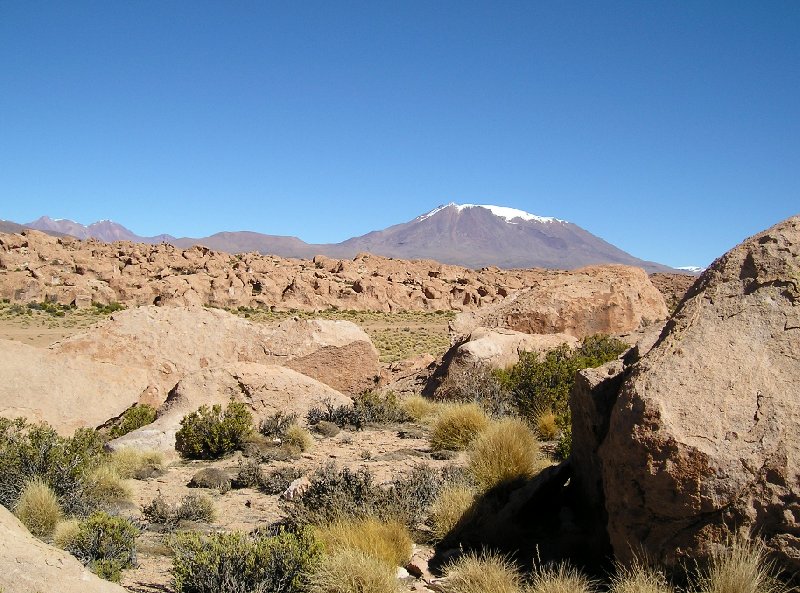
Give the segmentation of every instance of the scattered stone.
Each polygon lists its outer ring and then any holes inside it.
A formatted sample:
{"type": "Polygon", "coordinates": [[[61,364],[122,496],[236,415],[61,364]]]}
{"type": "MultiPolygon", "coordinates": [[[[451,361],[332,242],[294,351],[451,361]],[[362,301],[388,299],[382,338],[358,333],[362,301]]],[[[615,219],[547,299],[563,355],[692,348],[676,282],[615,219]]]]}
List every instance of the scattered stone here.
{"type": "Polygon", "coordinates": [[[314,431],[327,438],[333,437],[339,434],[340,428],[334,423],[322,420],[318,422],[312,427],[314,431]]]}

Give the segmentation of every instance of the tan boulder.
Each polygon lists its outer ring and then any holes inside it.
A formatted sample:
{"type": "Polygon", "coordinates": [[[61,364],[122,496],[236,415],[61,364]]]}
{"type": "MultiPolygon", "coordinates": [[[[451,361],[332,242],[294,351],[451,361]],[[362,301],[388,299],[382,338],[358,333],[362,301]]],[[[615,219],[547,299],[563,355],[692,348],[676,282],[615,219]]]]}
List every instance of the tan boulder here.
{"type": "Polygon", "coordinates": [[[22,524],[4,506],[0,507],[0,590],[9,593],[47,592],[70,593],[125,593],[125,589],[118,585],[102,579],[92,573],[70,554],[45,543],[32,536],[22,524]]]}
{"type": "Polygon", "coordinates": [[[497,369],[507,368],[519,362],[520,352],[545,352],[564,344],[574,347],[578,346],[578,340],[574,337],[565,333],[545,334],[528,334],[503,328],[487,328],[481,327],[472,331],[467,341],[457,346],[451,364],[467,365],[474,364],[482,364],[497,369]]]}
{"type": "Polygon", "coordinates": [[[148,384],[147,373],[140,369],[97,361],[82,355],[53,352],[47,349],[30,346],[19,342],[0,339],[0,416],[11,418],[20,416],[32,421],[46,421],[61,434],[70,434],[80,427],[95,427],[119,415],[139,400],[148,384]]]}
{"type": "Polygon", "coordinates": [[[465,336],[478,327],[506,328],[529,334],[565,333],[579,339],[594,334],[624,334],[666,318],[668,313],[663,296],[652,284],[643,269],[620,265],[592,266],[569,272],[544,272],[538,282],[511,295],[499,303],[474,311],[459,314],[453,322],[453,332],[465,336]]]}
{"type": "Polygon", "coordinates": [[[701,276],[666,327],[659,342],[630,371],[613,405],[609,424],[595,461],[590,456],[575,468],[578,475],[586,471],[586,464],[600,463],[610,539],[617,557],[628,561],[636,550],[653,560],[674,564],[688,557],[702,560],[724,538],[726,529],[759,534],[777,559],[793,571],[800,569],[800,403],[800,257],[800,217],[793,217],[751,238],[721,257],[701,276]]]}
{"type": "Polygon", "coordinates": [[[108,322],[52,346],[53,352],[79,354],[98,360],[138,367],[146,370],[151,384],[160,396],[155,397],[158,404],[182,377],[202,369],[220,367],[237,361],[284,365],[317,379],[341,391],[356,393],[374,385],[379,372],[378,353],[366,333],[353,323],[345,321],[307,320],[290,319],[275,325],[255,324],[222,310],[199,307],[163,307],[147,306],[115,313],[108,322]]]}
{"type": "Polygon", "coordinates": [[[184,416],[196,410],[202,405],[212,406],[218,404],[225,406],[231,401],[244,402],[252,413],[256,426],[266,417],[280,411],[287,413],[296,413],[302,421],[310,408],[320,406],[329,399],[336,406],[353,403],[350,398],[315,380],[286,367],[245,362],[241,362],[219,367],[200,370],[182,379],[171,391],[167,399],[159,409],[156,421],[109,443],[111,449],[125,448],[152,449],[168,452],[174,451],[176,433],[184,416]]]}

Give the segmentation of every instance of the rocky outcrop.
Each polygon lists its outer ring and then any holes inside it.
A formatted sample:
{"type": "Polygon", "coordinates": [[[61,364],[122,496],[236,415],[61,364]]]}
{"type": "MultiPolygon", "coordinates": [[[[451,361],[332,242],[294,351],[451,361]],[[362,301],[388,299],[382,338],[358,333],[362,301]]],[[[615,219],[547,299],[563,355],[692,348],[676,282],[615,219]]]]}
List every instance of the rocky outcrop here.
{"type": "Polygon", "coordinates": [[[9,418],[24,417],[33,422],[46,421],[61,434],[70,434],[80,427],[95,427],[119,415],[138,401],[148,385],[147,373],[141,369],[97,361],[85,356],[75,355],[61,355],[44,348],[38,348],[14,341],[0,340],[0,415],[9,418]]]}
{"type": "Polygon", "coordinates": [[[545,274],[531,286],[512,295],[500,303],[476,311],[460,313],[452,323],[455,334],[466,335],[478,327],[504,328],[530,334],[545,334],[564,333],[579,339],[594,334],[625,334],[666,318],[668,313],[663,296],[652,284],[643,269],[615,265],[611,266],[593,266],[570,272],[554,272],[545,274]]]}
{"type": "Polygon", "coordinates": [[[549,334],[528,334],[502,328],[478,328],[472,331],[467,341],[456,346],[450,365],[468,365],[481,364],[496,369],[506,368],[519,362],[521,352],[545,352],[564,344],[574,347],[578,345],[578,340],[573,336],[561,333],[549,334]]]}
{"type": "Polygon", "coordinates": [[[0,506],[0,574],[0,590],[10,593],[57,591],[61,593],[125,593],[125,589],[118,585],[102,579],[93,574],[71,555],[45,543],[32,536],[22,524],[4,507],[0,506]]]}
{"type": "Polygon", "coordinates": [[[286,367],[243,362],[198,371],[180,380],[158,411],[158,415],[155,422],[108,443],[111,449],[132,448],[174,452],[175,435],[180,426],[181,418],[204,405],[211,406],[218,404],[224,407],[232,400],[245,403],[252,413],[256,427],[262,419],[279,411],[286,413],[296,413],[302,420],[310,408],[321,406],[329,400],[336,406],[353,403],[350,398],[315,380],[286,367]]]}
{"type": "Polygon", "coordinates": [[[664,330],[658,343],[637,363],[626,371],[619,393],[615,393],[616,371],[591,381],[582,400],[595,400],[594,408],[573,406],[576,480],[591,497],[600,480],[609,535],[616,556],[625,562],[641,552],[653,560],[673,565],[688,557],[702,560],[729,531],[758,534],[781,563],[795,572],[800,566],[800,401],[796,396],[800,390],[800,217],[795,217],[749,239],[720,258],[701,276],[664,330]]]}
{"type": "Polygon", "coordinates": [[[201,307],[165,307],[147,306],[115,313],[109,321],[84,333],[73,336],[53,346],[53,352],[90,357],[95,360],[137,367],[147,372],[151,389],[150,402],[158,406],[180,379],[197,371],[216,368],[239,361],[282,365],[294,369],[344,392],[357,393],[374,385],[379,373],[378,353],[366,333],[353,323],[345,321],[309,320],[290,319],[275,325],[256,324],[221,310],[201,307]]]}

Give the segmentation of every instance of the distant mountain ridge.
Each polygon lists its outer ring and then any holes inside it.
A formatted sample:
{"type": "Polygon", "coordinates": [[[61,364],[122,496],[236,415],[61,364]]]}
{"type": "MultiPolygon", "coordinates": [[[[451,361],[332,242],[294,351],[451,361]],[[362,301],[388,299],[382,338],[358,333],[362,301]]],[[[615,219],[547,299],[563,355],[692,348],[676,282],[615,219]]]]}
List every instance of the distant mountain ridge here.
{"type": "Polygon", "coordinates": [[[431,259],[444,263],[474,268],[493,266],[501,268],[544,268],[571,269],[593,264],[616,263],[642,267],[649,272],[676,272],[673,268],[654,262],[641,260],[594,235],[577,225],[554,217],[542,216],[503,206],[449,203],[438,207],[409,221],[334,244],[309,244],[296,237],[268,235],[250,231],[222,232],[199,238],[179,238],[166,234],[149,237],[139,236],[120,224],[106,219],[86,226],[70,220],[42,217],[24,226],[38,230],[68,234],[81,239],[93,238],[108,242],[120,240],[149,243],[169,243],[184,248],[200,243],[214,250],[234,253],[254,251],[283,257],[310,258],[319,255],[340,258],[351,258],[361,252],[404,259],[431,259]]]}

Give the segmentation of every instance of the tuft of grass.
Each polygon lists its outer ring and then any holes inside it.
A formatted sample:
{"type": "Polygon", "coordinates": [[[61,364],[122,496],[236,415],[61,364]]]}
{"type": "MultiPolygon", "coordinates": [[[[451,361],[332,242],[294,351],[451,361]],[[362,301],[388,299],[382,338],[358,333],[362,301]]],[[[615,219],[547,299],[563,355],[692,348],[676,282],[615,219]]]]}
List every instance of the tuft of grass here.
{"type": "Polygon", "coordinates": [[[395,568],[388,566],[384,563],[358,550],[344,549],[325,556],[310,577],[310,593],[400,593],[401,589],[398,581],[395,576],[395,568]]]}
{"type": "Polygon", "coordinates": [[[522,579],[518,570],[511,561],[500,555],[489,552],[478,553],[472,552],[464,555],[445,567],[445,583],[442,589],[443,593],[522,593],[522,579]]]}
{"type": "Polygon", "coordinates": [[[435,450],[465,450],[477,436],[481,432],[489,425],[489,419],[483,408],[474,403],[448,405],[444,408],[434,423],[430,437],[431,447],[435,450]]]}
{"type": "Polygon", "coordinates": [[[284,443],[297,448],[302,452],[305,452],[312,448],[314,444],[314,440],[309,431],[297,424],[291,424],[285,431],[283,438],[284,443]]]}
{"type": "Polygon", "coordinates": [[[439,541],[445,538],[470,510],[475,500],[475,490],[467,484],[456,483],[445,486],[431,506],[430,515],[430,521],[434,538],[439,541]]]}
{"type": "Polygon", "coordinates": [[[136,477],[144,469],[150,467],[163,469],[164,460],[162,453],[152,450],[139,450],[131,448],[125,448],[114,451],[109,458],[109,463],[117,472],[122,479],[131,479],[136,477]]]}
{"type": "Polygon", "coordinates": [[[505,418],[494,422],[474,441],[470,452],[469,467],[480,489],[485,491],[499,485],[535,475],[546,464],[541,455],[538,441],[533,432],[524,421],[514,418],[505,418]]]}
{"type": "Polygon", "coordinates": [[[18,500],[15,509],[16,515],[32,534],[41,537],[48,537],[53,531],[57,523],[61,520],[63,513],[53,490],[41,478],[34,478],[27,483],[18,500]]]}
{"type": "Polygon", "coordinates": [[[131,496],[131,489],[124,481],[113,464],[109,463],[103,463],[88,473],[84,480],[84,494],[86,498],[94,502],[97,506],[101,506],[117,502],[130,500],[131,496]]]}
{"type": "Polygon", "coordinates": [[[403,411],[413,420],[419,422],[437,414],[439,411],[440,405],[429,399],[418,395],[414,395],[403,400],[400,405],[403,411]]]}
{"type": "Polygon", "coordinates": [[[537,435],[544,440],[555,440],[559,433],[558,419],[552,410],[545,410],[537,415],[535,419],[537,435]]]}
{"type": "Polygon", "coordinates": [[[80,528],[80,522],[76,519],[66,519],[68,520],[59,521],[56,525],[52,535],[53,545],[60,549],[65,550],[73,546],[78,536],[80,528]]]}
{"type": "Polygon", "coordinates": [[[749,540],[741,536],[732,539],[723,547],[713,554],[707,568],[701,572],[696,581],[695,587],[699,593],[783,593],[789,590],[778,581],[775,563],[767,560],[764,543],[757,539],[749,540]]]}
{"type": "Polygon", "coordinates": [[[410,533],[406,526],[397,520],[381,521],[373,516],[360,519],[340,520],[329,525],[318,529],[317,536],[328,551],[345,549],[356,550],[384,563],[391,567],[404,566],[410,558],[413,544],[410,533]]]}
{"type": "Polygon", "coordinates": [[[598,589],[594,582],[575,568],[564,563],[539,568],[533,578],[528,593],[596,593],[598,589]]]}
{"type": "Polygon", "coordinates": [[[674,589],[669,583],[662,571],[645,565],[640,562],[636,561],[630,566],[617,566],[616,573],[612,579],[609,593],[674,593],[674,589]]]}

